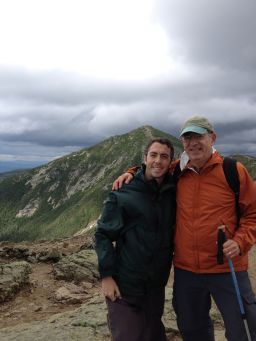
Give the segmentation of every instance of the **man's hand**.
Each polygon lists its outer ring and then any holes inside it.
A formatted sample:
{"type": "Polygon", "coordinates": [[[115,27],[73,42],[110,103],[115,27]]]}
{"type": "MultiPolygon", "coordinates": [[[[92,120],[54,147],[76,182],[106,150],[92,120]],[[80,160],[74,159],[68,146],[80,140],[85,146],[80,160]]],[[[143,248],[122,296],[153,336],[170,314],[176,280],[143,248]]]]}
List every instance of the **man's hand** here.
{"type": "Polygon", "coordinates": [[[237,242],[233,240],[229,239],[223,245],[223,253],[224,253],[226,257],[233,258],[239,255],[240,255],[240,248],[237,242]]]}
{"type": "Polygon", "coordinates": [[[127,172],[123,174],[117,178],[114,182],[112,186],[112,191],[117,190],[122,187],[123,183],[128,184],[130,183],[133,178],[133,175],[129,173],[127,173],[127,172]]]}
{"type": "Polygon", "coordinates": [[[117,297],[118,298],[121,298],[121,295],[118,287],[114,279],[110,276],[109,276],[102,279],[102,292],[105,297],[110,299],[111,301],[115,301],[117,297]]]}

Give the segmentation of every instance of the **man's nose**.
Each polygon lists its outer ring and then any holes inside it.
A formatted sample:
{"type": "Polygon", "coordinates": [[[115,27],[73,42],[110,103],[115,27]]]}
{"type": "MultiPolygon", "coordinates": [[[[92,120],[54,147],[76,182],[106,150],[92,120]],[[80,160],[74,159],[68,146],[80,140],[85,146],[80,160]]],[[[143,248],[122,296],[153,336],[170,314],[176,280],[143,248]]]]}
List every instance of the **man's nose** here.
{"type": "Polygon", "coordinates": [[[190,144],[197,144],[198,142],[198,138],[195,136],[191,136],[190,139],[190,144]]]}

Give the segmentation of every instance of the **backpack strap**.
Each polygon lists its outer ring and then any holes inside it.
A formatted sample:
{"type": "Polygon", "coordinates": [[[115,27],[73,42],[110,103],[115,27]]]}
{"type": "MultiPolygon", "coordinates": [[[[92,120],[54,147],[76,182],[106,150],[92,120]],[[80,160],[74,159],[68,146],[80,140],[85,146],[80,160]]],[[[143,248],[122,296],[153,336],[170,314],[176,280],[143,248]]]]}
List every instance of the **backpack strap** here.
{"type": "Polygon", "coordinates": [[[235,197],[235,202],[237,217],[237,224],[236,228],[238,228],[241,214],[239,202],[240,187],[240,183],[239,176],[237,169],[237,161],[233,159],[226,157],[225,157],[223,161],[223,169],[225,176],[227,182],[234,193],[235,197]]]}
{"type": "MultiPolygon", "coordinates": [[[[237,161],[234,159],[227,157],[225,157],[223,161],[223,169],[225,176],[227,182],[230,187],[234,193],[235,197],[235,204],[237,216],[237,224],[236,228],[238,228],[241,215],[241,212],[239,202],[240,188],[240,184],[239,175],[237,169],[237,161]]],[[[173,173],[173,178],[176,185],[178,181],[181,174],[180,164],[179,160],[175,166],[173,173]]]]}
{"type": "Polygon", "coordinates": [[[176,164],[172,174],[173,178],[175,184],[177,184],[178,181],[181,173],[180,162],[179,160],[176,164]]]}
{"type": "MultiPolygon", "coordinates": [[[[236,160],[231,158],[225,157],[223,161],[223,169],[225,176],[227,182],[230,187],[234,193],[235,197],[235,204],[237,216],[237,224],[236,228],[238,228],[241,215],[241,212],[239,202],[240,188],[240,184],[239,175],[237,169],[237,162],[236,160]]],[[[173,173],[173,178],[176,185],[178,181],[181,174],[180,164],[179,160],[175,166],[173,173]]]]}

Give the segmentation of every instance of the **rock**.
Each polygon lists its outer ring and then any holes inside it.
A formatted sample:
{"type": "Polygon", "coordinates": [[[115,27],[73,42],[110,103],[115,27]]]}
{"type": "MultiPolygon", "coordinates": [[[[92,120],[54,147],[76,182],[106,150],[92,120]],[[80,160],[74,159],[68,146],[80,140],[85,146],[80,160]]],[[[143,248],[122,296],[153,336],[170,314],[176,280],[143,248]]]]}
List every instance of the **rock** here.
{"type": "MultiPolygon", "coordinates": [[[[93,297],[87,300],[87,302],[80,307],[72,311],[61,314],[57,314],[46,320],[18,325],[13,327],[4,328],[0,330],[0,340],[10,341],[14,340],[25,341],[63,341],[61,340],[67,341],[74,340],[78,341],[82,340],[95,341],[110,341],[111,339],[107,324],[107,311],[104,299],[98,292],[93,297]]],[[[176,328],[168,330],[168,340],[176,341],[181,340],[177,331],[176,328]]],[[[169,314],[170,301],[171,297],[171,290],[167,292],[167,299],[166,306],[169,306],[166,313],[169,314]]],[[[166,319],[169,317],[166,314],[166,319]]]]}
{"type": "Polygon", "coordinates": [[[93,285],[92,283],[83,281],[83,282],[80,283],[80,284],[85,290],[90,289],[94,286],[93,285]]]}
{"type": "Polygon", "coordinates": [[[11,341],[11,340],[28,341],[68,341],[72,340],[103,341],[110,341],[110,336],[108,331],[106,315],[107,316],[106,306],[103,298],[97,294],[80,307],[70,312],[61,314],[57,314],[46,320],[29,323],[22,323],[14,327],[4,328],[0,330],[0,340],[11,341]]]}
{"type": "Polygon", "coordinates": [[[99,279],[99,275],[97,269],[97,260],[96,256],[95,251],[91,250],[84,250],[73,254],[69,256],[64,257],[57,263],[53,265],[53,269],[54,275],[56,279],[61,279],[69,281],[74,281],[77,283],[84,281],[92,283],[99,279]]]}
{"type": "Polygon", "coordinates": [[[5,300],[10,299],[25,285],[29,283],[29,273],[31,273],[31,268],[29,264],[24,261],[19,262],[15,262],[8,264],[4,264],[0,265],[0,302],[4,302],[5,300]]]}
{"type": "Polygon", "coordinates": [[[34,256],[29,256],[27,259],[28,262],[34,264],[38,262],[37,258],[34,256]]]}
{"type": "Polygon", "coordinates": [[[40,204],[40,200],[41,199],[37,198],[33,200],[32,200],[21,210],[16,214],[16,218],[29,217],[31,217],[38,209],[40,204]]]}
{"type": "Polygon", "coordinates": [[[66,241],[64,241],[62,245],[63,248],[67,248],[69,245],[70,244],[66,241]]]}
{"type": "Polygon", "coordinates": [[[13,258],[22,259],[27,257],[30,255],[30,251],[29,248],[24,245],[13,245],[15,246],[9,245],[11,246],[5,246],[0,250],[2,258],[3,257],[9,258],[13,258]]]}
{"type": "Polygon", "coordinates": [[[60,250],[58,248],[54,247],[52,248],[51,248],[42,252],[42,253],[38,255],[38,260],[42,262],[50,261],[57,262],[62,258],[62,254],[60,250]]]}
{"type": "Polygon", "coordinates": [[[172,292],[173,292],[172,288],[167,287],[165,291],[165,306],[163,318],[163,323],[164,323],[167,334],[178,335],[179,335],[178,328],[176,322],[176,316],[173,310],[172,305],[172,292]]]}
{"type": "Polygon", "coordinates": [[[89,237],[80,247],[80,250],[91,249],[95,249],[95,241],[93,237],[89,237]]]}
{"type": "MultiPolygon", "coordinates": [[[[11,341],[15,340],[24,341],[67,341],[74,340],[78,341],[82,340],[95,341],[109,341],[111,340],[107,324],[107,312],[106,305],[102,296],[97,292],[94,296],[86,300],[86,303],[83,304],[78,308],[71,311],[60,314],[56,314],[47,319],[29,323],[21,323],[15,326],[4,328],[0,330],[0,340],[11,341]]],[[[181,338],[177,329],[174,312],[172,310],[171,300],[172,298],[172,288],[166,288],[166,296],[165,311],[163,319],[166,327],[167,335],[167,339],[170,341],[181,341],[181,338]]],[[[61,289],[63,296],[72,294],[72,290],[79,293],[82,289],[72,283],[65,283],[69,286],[61,289]]],[[[223,341],[225,340],[223,328],[222,330],[215,330],[216,337],[216,341],[223,341]]]]}
{"type": "Polygon", "coordinates": [[[84,294],[76,293],[78,292],[72,293],[68,288],[64,287],[60,287],[56,292],[55,296],[55,300],[62,303],[70,304],[74,304],[81,303],[85,300],[86,296],[84,294]]]}

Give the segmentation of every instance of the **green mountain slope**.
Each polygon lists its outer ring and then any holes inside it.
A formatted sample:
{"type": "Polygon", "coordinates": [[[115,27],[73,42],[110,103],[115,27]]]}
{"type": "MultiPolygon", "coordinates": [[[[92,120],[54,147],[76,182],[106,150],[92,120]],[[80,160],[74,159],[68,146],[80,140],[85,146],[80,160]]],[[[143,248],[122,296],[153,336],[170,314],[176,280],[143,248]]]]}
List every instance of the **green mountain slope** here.
{"type": "MultiPolygon", "coordinates": [[[[69,236],[89,227],[98,218],[102,208],[103,202],[111,188],[113,180],[125,170],[128,166],[140,164],[143,156],[143,150],[149,139],[153,137],[168,137],[174,145],[177,158],[183,150],[179,140],[168,134],[147,125],[123,135],[112,137],[92,147],[80,150],[58,159],[43,166],[8,177],[0,181],[0,240],[19,241],[26,240],[51,239],[69,236]]],[[[246,156],[236,155],[235,157],[245,165],[256,181],[256,158],[246,156]]]]}
{"type": "Polygon", "coordinates": [[[94,146],[68,155],[43,166],[0,181],[0,240],[9,240],[14,241],[48,239],[69,236],[87,227],[90,223],[98,218],[105,198],[110,190],[113,180],[125,170],[129,165],[137,165],[141,163],[144,148],[150,138],[155,137],[167,137],[171,139],[175,147],[175,155],[179,155],[182,149],[179,140],[172,136],[149,126],[145,126],[123,135],[112,137],[94,146]]]}
{"type": "Polygon", "coordinates": [[[250,174],[255,181],[256,181],[256,158],[251,156],[241,155],[232,155],[231,157],[237,160],[243,164],[247,169],[250,174]]]}

